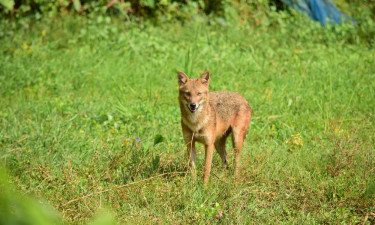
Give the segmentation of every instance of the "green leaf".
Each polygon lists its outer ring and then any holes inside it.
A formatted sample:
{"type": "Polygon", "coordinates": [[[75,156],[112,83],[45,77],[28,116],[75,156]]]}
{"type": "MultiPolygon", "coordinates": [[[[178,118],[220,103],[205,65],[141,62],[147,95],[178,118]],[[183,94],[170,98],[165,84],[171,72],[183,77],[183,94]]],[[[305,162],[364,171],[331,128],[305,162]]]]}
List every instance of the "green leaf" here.
{"type": "Polygon", "coordinates": [[[7,10],[12,10],[14,6],[14,0],[0,0],[0,4],[4,6],[7,10]]]}
{"type": "Polygon", "coordinates": [[[154,136],[154,146],[160,143],[165,141],[166,139],[160,134],[158,134],[154,136]]]}
{"type": "Polygon", "coordinates": [[[145,7],[155,8],[155,0],[142,0],[140,3],[141,6],[147,6],[145,7]]]}
{"type": "Polygon", "coordinates": [[[80,0],[73,0],[73,4],[76,11],[79,11],[81,9],[81,5],[80,0]]]}

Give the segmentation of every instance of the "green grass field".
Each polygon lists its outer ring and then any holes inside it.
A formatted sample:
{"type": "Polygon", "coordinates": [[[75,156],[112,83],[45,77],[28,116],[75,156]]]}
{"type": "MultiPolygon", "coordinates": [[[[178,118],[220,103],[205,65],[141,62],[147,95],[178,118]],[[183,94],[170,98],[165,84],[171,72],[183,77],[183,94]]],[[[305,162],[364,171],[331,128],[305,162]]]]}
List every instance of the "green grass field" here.
{"type": "MultiPolygon", "coordinates": [[[[293,19],[291,15],[282,22],[276,19],[267,24],[256,26],[247,21],[208,25],[200,20],[183,24],[173,23],[155,26],[145,23],[125,23],[109,17],[92,22],[68,16],[54,22],[41,22],[28,26],[21,25],[17,28],[3,27],[0,40],[0,131],[1,163],[9,176],[8,180],[15,189],[7,196],[26,195],[43,200],[56,209],[64,223],[86,223],[105,207],[119,224],[152,223],[169,224],[212,223],[235,224],[370,224],[375,222],[375,52],[373,43],[349,34],[358,28],[348,26],[341,28],[325,28],[304,18],[293,19]],[[242,154],[240,178],[234,181],[230,172],[223,169],[218,154],[214,154],[213,169],[209,184],[205,187],[202,180],[204,154],[203,146],[199,145],[197,158],[198,174],[196,181],[187,173],[187,159],[180,124],[180,113],[177,100],[177,70],[182,70],[194,78],[207,69],[211,72],[210,90],[224,90],[240,92],[248,100],[253,110],[253,116],[242,154]]],[[[234,151],[228,150],[232,160],[234,151]]]]}

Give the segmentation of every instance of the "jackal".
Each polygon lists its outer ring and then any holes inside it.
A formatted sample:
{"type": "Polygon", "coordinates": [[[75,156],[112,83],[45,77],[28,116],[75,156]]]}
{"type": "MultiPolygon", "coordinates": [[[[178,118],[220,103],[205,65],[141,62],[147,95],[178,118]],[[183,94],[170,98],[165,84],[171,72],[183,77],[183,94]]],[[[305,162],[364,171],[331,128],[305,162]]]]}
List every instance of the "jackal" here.
{"type": "Polygon", "coordinates": [[[208,71],[203,73],[198,79],[191,79],[183,72],[179,70],[178,74],[179,94],[178,98],[181,112],[181,123],[183,135],[185,141],[188,149],[190,167],[195,170],[196,153],[195,142],[199,142],[205,145],[205,150],[204,183],[208,183],[211,168],[214,146],[220,155],[223,163],[228,168],[229,164],[227,154],[225,148],[226,138],[232,133],[232,143],[235,150],[234,173],[238,174],[240,155],[242,147],[251,118],[251,109],[246,99],[238,93],[226,91],[209,92],[209,87],[210,75],[208,71]]]}

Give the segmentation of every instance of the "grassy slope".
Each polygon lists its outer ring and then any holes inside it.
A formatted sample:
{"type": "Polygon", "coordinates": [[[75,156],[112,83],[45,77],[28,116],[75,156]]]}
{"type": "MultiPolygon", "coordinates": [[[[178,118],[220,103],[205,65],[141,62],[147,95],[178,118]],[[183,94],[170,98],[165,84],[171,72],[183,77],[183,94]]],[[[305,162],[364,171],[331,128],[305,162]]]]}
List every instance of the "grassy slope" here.
{"type": "MultiPolygon", "coordinates": [[[[216,217],[222,209],[221,221],[225,223],[333,223],[362,221],[365,214],[374,210],[375,179],[374,174],[374,117],[375,75],[374,50],[365,43],[348,44],[311,22],[306,28],[304,22],[255,27],[245,24],[222,27],[193,23],[182,26],[177,24],[160,27],[145,26],[92,24],[80,25],[81,21],[67,19],[49,26],[40,24],[31,29],[21,29],[1,39],[0,86],[1,158],[19,191],[41,196],[56,207],[78,197],[148,178],[165,172],[186,171],[185,150],[179,124],[180,116],[177,101],[176,70],[184,70],[188,75],[197,76],[206,69],[211,71],[211,90],[228,90],[240,92],[247,98],[253,108],[253,121],[243,150],[241,179],[235,181],[221,167],[219,156],[215,154],[210,185],[204,189],[200,178],[196,181],[182,174],[172,174],[89,197],[58,208],[65,220],[77,222],[86,221],[101,207],[111,208],[119,222],[203,223],[219,221],[216,217]],[[159,133],[167,140],[153,147],[154,138],[159,133]]],[[[204,154],[200,145],[197,168],[201,173],[204,154]]]]}

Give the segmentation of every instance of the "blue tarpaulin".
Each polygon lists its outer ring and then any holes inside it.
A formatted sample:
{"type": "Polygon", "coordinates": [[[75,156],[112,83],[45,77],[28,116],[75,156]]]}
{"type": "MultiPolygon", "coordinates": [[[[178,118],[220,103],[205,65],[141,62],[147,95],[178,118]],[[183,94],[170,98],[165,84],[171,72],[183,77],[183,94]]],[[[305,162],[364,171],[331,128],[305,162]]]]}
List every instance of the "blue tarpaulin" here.
{"type": "Polygon", "coordinates": [[[354,22],[356,21],[341,12],[338,9],[332,1],[333,0],[281,0],[286,4],[291,7],[303,12],[309,16],[312,20],[319,21],[322,25],[326,25],[328,23],[332,23],[341,24],[342,21],[346,21],[348,20],[354,22]]]}

